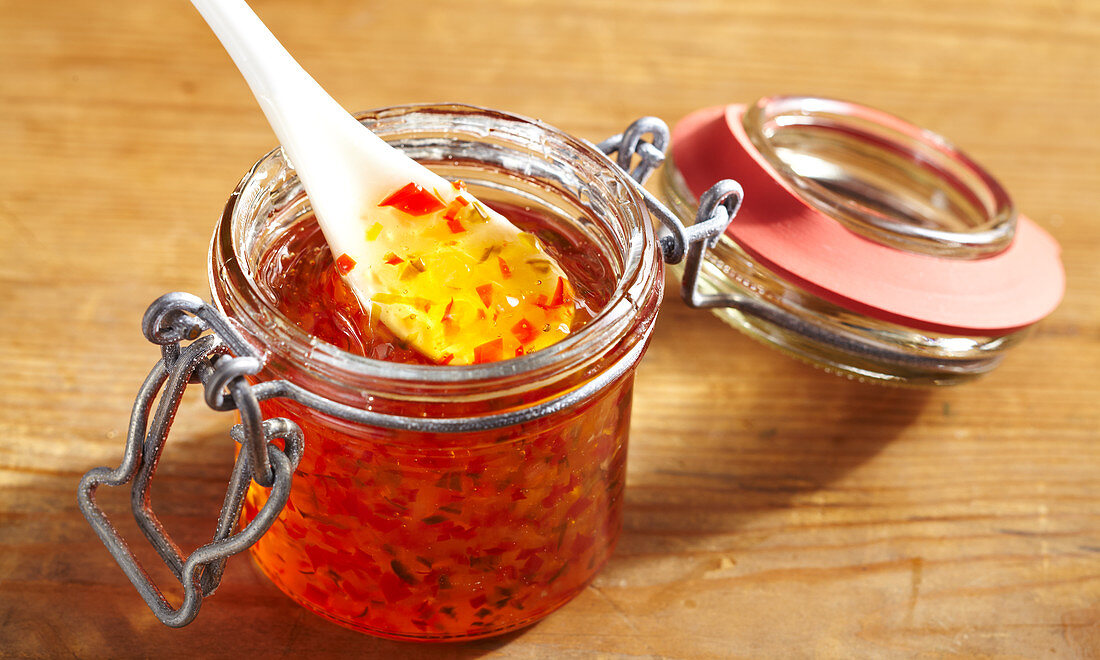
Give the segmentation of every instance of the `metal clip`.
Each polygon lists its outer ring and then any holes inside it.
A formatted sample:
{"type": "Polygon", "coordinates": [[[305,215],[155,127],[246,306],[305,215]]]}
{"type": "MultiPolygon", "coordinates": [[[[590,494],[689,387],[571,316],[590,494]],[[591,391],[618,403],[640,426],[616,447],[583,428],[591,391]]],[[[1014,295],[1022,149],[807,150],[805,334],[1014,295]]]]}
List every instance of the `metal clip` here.
{"type": "Polygon", "coordinates": [[[664,160],[664,152],[669,140],[669,130],[663,121],[654,117],[643,117],[630,125],[623,133],[604,140],[596,147],[609,156],[616,154],[616,163],[631,176],[650,213],[656,218],[667,232],[659,238],[664,260],[670,264],[677,264],[686,259],[682,281],[681,295],[689,306],[699,308],[729,306],[737,302],[727,297],[704,293],[698,289],[697,285],[706,250],[715,246],[719,238],[736,215],[744,198],[740,184],[730,179],[717,181],[701,198],[694,224],[686,226],[666,207],[642,186],[648,175],[664,160]],[[632,170],[630,164],[636,154],[641,159],[632,170]],[[646,135],[652,136],[652,143],[642,139],[646,135]]]}
{"type": "Polygon", "coordinates": [[[280,418],[263,421],[256,399],[242,374],[258,372],[260,362],[246,340],[198,298],[179,293],[165,295],[150,307],[143,322],[146,337],[162,346],[162,355],[139,389],[132,412],[123,459],[118,468],[98,467],[86,473],[79,484],[78,503],[84,516],[159,620],[171,627],[182,627],[194,619],[203,599],[217,589],[227,558],[248,548],[271,526],[289,497],[292,475],[302,455],[303,441],[300,429],[291,421],[280,418]],[[243,445],[236,458],[213,540],[185,558],[151,508],[149,489],[175,414],[188,383],[202,382],[213,408],[224,410],[237,407],[243,422],[232,429],[231,436],[243,445]],[[141,530],[184,588],[184,599],[179,608],[173,609],[96,502],[95,493],[99,485],[121,486],[132,480],[131,508],[141,530]],[[250,478],[271,488],[270,495],[254,519],[233,535],[250,478]],[[150,424],[150,411],[159,394],[159,402],[150,424]],[[199,335],[214,326],[218,334],[199,335]],[[282,438],[285,450],[271,443],[282,438]],[[180,342],[186,338],[193,341],[181,349],[180,342]],[[229,351],[241,351],[236,358],[229,351]],[[228,386],[229,397],[222,390],[228,386]]]}
{"type": "Polygon", "coordinates": [[[644,184],[652,172],[664,161],[665,153],[669,140],[669,132],[666,122],[656,117],[643,117],[634,121],[626,130],[599,143],[596,148],[609,156],[616,153],[616,164],[640,184],[644,184]],[[652,141],[648,142],[643,139],[647,135],[651,136],[652,141]],[[632,165],[635,156],[639,157],[637,163],[632,165]]]}

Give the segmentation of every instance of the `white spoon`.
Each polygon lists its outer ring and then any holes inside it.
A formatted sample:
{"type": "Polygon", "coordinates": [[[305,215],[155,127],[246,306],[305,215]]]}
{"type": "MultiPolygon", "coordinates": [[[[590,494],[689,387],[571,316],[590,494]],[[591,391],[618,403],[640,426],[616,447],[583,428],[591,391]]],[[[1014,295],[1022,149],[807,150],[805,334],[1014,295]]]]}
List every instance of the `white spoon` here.
{"type": "Polygon", "coordinates": [[[573,315],[572,291],[565,273],[545,252],[532,234],[521,232],[504,217],[386,143],[353,118],[300,67],[243,0],[191,0],[244,76],[303,184],[338,267],[365,309],[425,356],[444,364],[466,364],[497,360],[543,348],[568,334],[573,315]]]}

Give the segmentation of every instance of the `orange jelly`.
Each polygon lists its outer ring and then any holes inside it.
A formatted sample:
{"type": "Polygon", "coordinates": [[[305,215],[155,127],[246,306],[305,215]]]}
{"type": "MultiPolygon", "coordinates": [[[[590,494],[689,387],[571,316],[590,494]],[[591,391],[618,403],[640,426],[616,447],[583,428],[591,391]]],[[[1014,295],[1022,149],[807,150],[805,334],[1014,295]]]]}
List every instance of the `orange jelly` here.
{"type": "MultiPolygon", "coordinates": [[[[345,626],[385,637],[414,640],[468,639],[498,634],[533,623],[578,594],[609,558],[620,526],[633,371],[577,405],[531,421],[488,431],[438,434],[380,428],[340,421],[290,400],[274,399],[261,404],[266,417],[287,417],[304,431],[305,449],[285,511],[252,550],[260,567],[284,592],[314,611],[345,626]]],[[[300,220],[266,251],[256,267],[257,281],[282,314],[312,336],[353,354],[396,363],[427,365],[435,364],[401,343],[363,308],[344,282],[314,220],[300,220]]],[[[494,205],[520,228],[535,234],[568,275],[574,289],[573,331],[587,323],[608,303],[615,286],[613,267],[580,235],[566,235],[546,217],[516,206],[494,205]]],[[[502,401],[449,404],[449,414],[474,415],[524,407],[547,397],[535,389],[502,401]]],[[[370,404],[379,412],[409,416],[431,416],[433,405],[382,397],[370,404]]],[[[245,502],[244,517],[253,517],[268,495],[253,483],[245,502]]]]}

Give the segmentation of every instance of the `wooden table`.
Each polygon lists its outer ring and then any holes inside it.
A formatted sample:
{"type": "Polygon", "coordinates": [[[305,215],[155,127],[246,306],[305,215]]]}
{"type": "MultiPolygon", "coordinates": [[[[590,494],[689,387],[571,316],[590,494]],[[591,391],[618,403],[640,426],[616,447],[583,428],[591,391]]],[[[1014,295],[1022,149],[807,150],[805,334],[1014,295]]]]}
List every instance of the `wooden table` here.
{"type": "MultiPolygon", "coordinates": [[[[258,12],[314,75],[349,108],[452,99],[532,115],[593,141],[615,133],[637,116],[652,114],[674,121],[694,108],[788,91],[849,98],[891,111],[949,136],[1000,177],[1021,208],[1061,241],[1069,285],[1064,304],[992,374],[966,386],[926,391],[891,389],[848,382],[790,360],[669,297],[638,380],[622,541],[611,563],[581,596],[541,624],[501,639],[459,646],[416,646],[378,640],[337,628],[289,602],[244,559],[231,560],[223,586],[189,628],[169,631],[153,618],[75,508],[75,485],[84,470],[118,463],[132,396],[157,353],[138,332],[141,312],[160,293],[174,289],[206,294],[205,256],[212,227],[231,188],[249,164],[275,140],[230,62],[187,2],[0,1],[0,164],[0,655],[16,657],[176,657],[350,655],[377,657],[667,657],[1100,656],[1100,129],[1100,3],[1079,1],[957,2],[624,2],[585,0],[444,3],[256,0],[258,12]]],[[[231,460],[227,415],[212,412],[194,395],[183,406],[153,492],[157,508],[184,545],[202,543],[212,528],[231,460]]],[[[103,491],[101,501],[124,520],[125,494],[103,491]]]]}

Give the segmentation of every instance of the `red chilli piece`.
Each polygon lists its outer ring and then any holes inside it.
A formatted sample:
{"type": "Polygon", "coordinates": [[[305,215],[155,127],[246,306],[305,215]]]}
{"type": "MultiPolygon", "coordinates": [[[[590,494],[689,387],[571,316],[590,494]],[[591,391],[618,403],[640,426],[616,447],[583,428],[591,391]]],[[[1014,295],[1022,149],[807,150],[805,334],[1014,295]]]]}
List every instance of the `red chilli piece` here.
{"type": "Polygon", "coordinates": [[[338,272],[342,275],[347,275],[356,265],[356,261],[346,253],[343,253],[335,260],[335,266],[338,272]]]}
{"type": "Polygon", "coordinates": [[[383,257],[385,263],[389,265],[396,265],[404,262],[404,260],[392,252],[387,252],[383,257]]]}
{"type": "Polygon", "coordinates": [[[503,358],[503,339],[499,337],[474,348],[474,363],[477,364],[498,361],[503,358]]]}
{"type": "Polygon", "coordinates": [[[455,190],[459,191],[463,191],[466,189],[466,185],[464,181],[460,180],[456,180],[451,183],[455,190]]]}
{"type": "Polygon", "coordinates": [[[503,279],[509,279],[511,276],[511,270],[504,258],[498,256],[498,262],[501,273],[503,279]]]}
{"type": "Polygon", "coordinates": [[[511,327],[511,331],[522,344],[528,344],[534,341],[538,336],[538,332],[534,325],[524,318],[511,327]]]}
{"type": "Polygon", "coordinates": [[[440,359],[436,362],[440,365],[447,365],[452,362],[455,356],[451,353],[447,353],[440,357],[440,359]]]}
{"type": "Polygon", "coordinates": [[[433,194],[415,182],[411,182],[386,198],[379,204],[380,207],[391,206],[413,216],[422,216],[443,209],[445,205],[433,194]]]}
{"type": "Polygon", "coordinates": [[[451,232],[456,234],[461,233],[466,231],[466,229],[456,217],[447,214],[446,219],[447,225],[451,232]]]}
{"type": "Polygon", "coordinates": [[[488,308],[492,305],[493,299],[493,288],[491,284],[486,284],[476,287],[476,291],[480,297],[485,307],[488,308]]]}
{"type": "Polygon", "coordinates": [[[573,301],[573,293],[572,288],[566,280],[559,276],[554,294],[550,300],[548,306],[552,308],[560,307],[573,301]]]}

